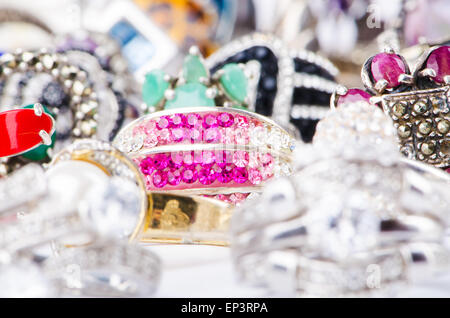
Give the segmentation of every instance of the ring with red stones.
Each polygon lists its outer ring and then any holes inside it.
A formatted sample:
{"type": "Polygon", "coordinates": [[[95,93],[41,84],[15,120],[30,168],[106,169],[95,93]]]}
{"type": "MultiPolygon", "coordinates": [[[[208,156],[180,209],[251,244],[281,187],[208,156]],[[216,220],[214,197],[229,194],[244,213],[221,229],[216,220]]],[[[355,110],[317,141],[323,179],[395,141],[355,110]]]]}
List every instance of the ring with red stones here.
{"type": "Polygon", "coordinates": [[[115,146],[135,161],[146,180],[146,191],[161,191],[174,193],[207,195],[225,201],[236,203],[246,198],[247,194],[258,191],[263,183],[274,176],[291,174],[291,156],[294,146],[294,138],[287,132],[271,120],[261,115],[240,109],[221,107],[190,107],[180,109],[166,110],[147,115],[136,120],[121,130],[113,142],[115,146]]]}
{"type": "Polygon", "coordinates": [[[437,46],[431,48],[421,56],[411,72],[404,58],[390,49],[369,58],[365,63],[361,72],[362,80],[367,90],[355,89],[347,89],[341,86],[336,89],[331,99],[331,107],[335,108],[344,103],[350,103],[358,101],[365,101],[380,106],[393,121],[400,142],[401,152],[408,158],[418,160],[446,170],[450,169],[450,108],[449,104],[450,88],[450,70],[447,63],[450,59],[450,46],[437,46]]]}

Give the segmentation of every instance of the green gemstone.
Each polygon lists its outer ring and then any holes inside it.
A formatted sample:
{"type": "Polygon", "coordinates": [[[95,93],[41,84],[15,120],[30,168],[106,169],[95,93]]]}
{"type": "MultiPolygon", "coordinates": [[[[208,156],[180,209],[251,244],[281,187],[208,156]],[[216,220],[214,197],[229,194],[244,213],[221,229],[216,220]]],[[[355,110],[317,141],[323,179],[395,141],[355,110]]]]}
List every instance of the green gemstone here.
{"type": "Polygon", "coordinates": [[[169,83],[164,79],[165,75],[166,75],[164,71],[160,70],[154,70],[146,74],[145,79],[142,90],[142,96],[143,100],[147,105],[151,106],[155,106],[163,99],[165,90],[169,87],[169,83]]]}
{"type": "Polygon", "coordinates": [[[233,99],[240,102],[244,102],[247,95],[247,79],[242,69],[235,63],[226,64],[222,69],[223,74],[220,78],[220,82],[224,89],[227,94],[233,99]]]}
{"type": "Polygon", "coordinates": [[[165,109],[170,109],[186,107],[207,106],[215,106],[215,103],[213,99],[207,97],[206,94],[207,87],[201,84],[197,83],[188,83],[175,88],[175,99],[169,100],[165,103],[165,109]]]}
{"type": "Polygon", "coordinates": [[[196,55],[189,55],[185,58],[183,66],[183,77],[187,83],[198,83],[200,78],[202,77],[207,78],[208,76],[207,72],[205,67],[200,59],[200,57],[196,55]]]}
{"type": "MultiPolygon", "coordinates": [[[[32,161],[41,161],[47,158],[48,157],[47,152],[48,149],[53,147],[55,142],[56,136],[55,132],[51,137],[52,143],[50,146],[44,145],[42,145],[34,149],[23,154],[22,155],[23,157],[32,161]]],[[[44,106],[43,105],[44,112],[49,115],[53,117],[55,116],[44,106]]],[[[28,109],[32,108],[35,106],[33,105],[28,105],[23,107],[23,108],[28,109]]]]}

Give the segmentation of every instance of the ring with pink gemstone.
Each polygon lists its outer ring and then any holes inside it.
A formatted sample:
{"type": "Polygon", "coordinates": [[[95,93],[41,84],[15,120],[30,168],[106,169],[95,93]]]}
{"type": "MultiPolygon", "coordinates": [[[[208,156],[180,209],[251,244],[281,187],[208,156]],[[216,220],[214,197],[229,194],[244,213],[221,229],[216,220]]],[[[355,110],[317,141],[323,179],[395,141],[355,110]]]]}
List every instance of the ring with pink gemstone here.
{"type": "Polygon", "coordinates": [[[286,175],[290,173],[290,159],[295,139],[273,121],[261,115],[240,109],[221,107],[192,107],[161,111],[139,118],[121,130],[113,142],[115,146],[135,161],[146,180],[147,191],[168,191],[174,193],[211,195],[216,198],[228,201],[244,199],[247,193],[256,191],[266,181],[277,175],[286,175]]]}
{"type": "Polygon", "coordinates": [[[411,72],[404,58],[389,49],[370,58],[366,61],[362,69],[362,80],[367,90],[355,89],[349,89],[339,86],[331,97],[331,107],[335,108],[344,103],[350,103],[358,101],[365,101],[382,107],[385,113],[392,119],[399,138],[402,153],[409,158],[416,159],[440,168],[446,169],[450,167],[450,105],[449,101],[450,91],[450,46],[439,46],[431,48],[422,55],[411,72]]]}

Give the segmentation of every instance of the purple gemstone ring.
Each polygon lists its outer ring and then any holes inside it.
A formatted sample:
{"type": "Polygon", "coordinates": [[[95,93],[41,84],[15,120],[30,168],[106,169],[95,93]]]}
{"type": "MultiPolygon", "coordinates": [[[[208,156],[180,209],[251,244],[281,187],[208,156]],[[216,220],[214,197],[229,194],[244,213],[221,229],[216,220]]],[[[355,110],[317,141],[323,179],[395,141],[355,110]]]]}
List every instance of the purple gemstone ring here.
{"type": "Polygon", "coordinates": [[[432,48],[421,57],[411,72],[404,58],[390,50],[371,57],[366,61],[362,69],[362,80],[368,92],[360,89],[347,89],[340,86],[333,94],[331,100],[331,107],[335,108],[344,103],[359,101],[365,101],[382,107],[385,113],[392,119],[400,141],[401,151],[408,157],[448,170],[450,166],[450,109],[449,105],[450,91],[450,46],[438,46],[432,48]]]}

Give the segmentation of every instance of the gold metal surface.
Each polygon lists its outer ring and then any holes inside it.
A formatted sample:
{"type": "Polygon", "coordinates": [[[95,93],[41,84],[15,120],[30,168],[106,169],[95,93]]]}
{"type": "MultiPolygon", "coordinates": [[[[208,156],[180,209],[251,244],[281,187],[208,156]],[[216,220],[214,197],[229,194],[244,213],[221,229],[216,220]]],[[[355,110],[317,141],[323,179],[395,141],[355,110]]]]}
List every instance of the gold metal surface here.
{"type": "Polygon", "coordinates": [[[149,195],[149,209],[147,214],[148,224],[142,229],[142,233],[137,237],[141,242],[152,243],[170,243],[203,244],[225,246],[229,244],[228,235],[228,230],[233,208],[224,202],[199,196],[187,196],[162,193],[153,193],[149,195]]]}

